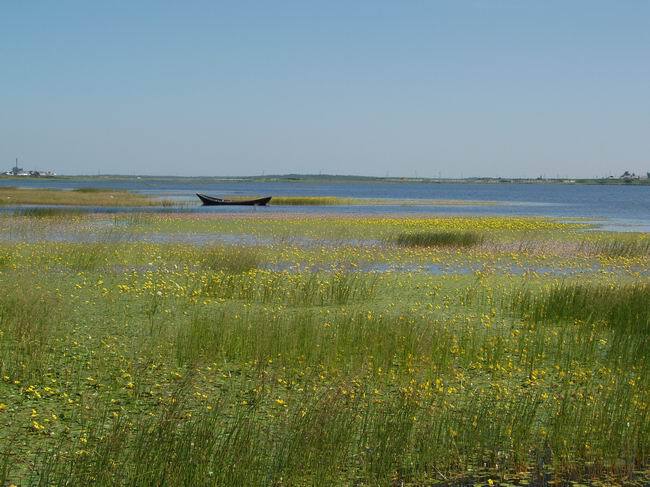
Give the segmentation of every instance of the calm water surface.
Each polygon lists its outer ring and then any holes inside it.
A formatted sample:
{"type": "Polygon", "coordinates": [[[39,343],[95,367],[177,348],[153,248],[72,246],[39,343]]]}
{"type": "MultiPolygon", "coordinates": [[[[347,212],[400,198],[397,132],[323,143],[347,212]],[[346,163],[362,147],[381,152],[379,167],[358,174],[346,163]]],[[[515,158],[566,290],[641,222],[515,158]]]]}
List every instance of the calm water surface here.
{"type": "MultiPolygon", "coordinates": [[[[19,180],[0,180],[0,186],[9,186],[72,189],[89,186],[103,188],[124,189],[178,201],[182,211],[232,213],[276,213],[395,214],[524,215],[548,216],[569,219],[586,219],[597,221],[603,228],[621,231],[639,231],[650,232],[650,186],[618,186],[543,184],[480,184],[357,182],[316,183],[290,182],[210,181],[198,179],[166,180],[132,178],[127,180],[100,179],[95,181],[31,179],[19,180]],[[324,196],[410,200],[452,200],[486,202],[497,202],[495,205],[465,205],[461,206],[435,205],[369,205],[313,207],[271,206],[267,208],[237,207],[200,207],[195,192],[228,197],[241,195],[324,196]]],[[[133,211],[133,209],[109,208],[99,211],[133,211]]],[[[144,211],[169,211],[169,209],[148,208],[144,211]]]]}

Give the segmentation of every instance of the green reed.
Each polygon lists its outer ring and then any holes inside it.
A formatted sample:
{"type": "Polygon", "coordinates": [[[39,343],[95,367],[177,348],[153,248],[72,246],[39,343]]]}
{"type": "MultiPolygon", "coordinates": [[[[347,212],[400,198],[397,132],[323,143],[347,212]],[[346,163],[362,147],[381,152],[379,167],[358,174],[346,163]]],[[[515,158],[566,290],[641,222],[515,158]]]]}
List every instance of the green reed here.
{"type": "MultiPolygon", "coordinates": [[[[542,485],[546,482],[643,482],[650,458],[648,331],[648,286],[645,278],[633,273],[599,273],[562,282],[555,277],[494,272],[435,276],[420,272],[306,271],[300,264],[327,264],[340,269],[339,254],[323,247],[310,254],[281,246],[251,247],[99,242],[91,244],[51,243],[4,245],[0,252],[8,258],[0,268],[0,483],[22,485],[457,485],[499,483],[542,485]],[[273,270],[285,262],[296,264],[287,271],[273,270]]],[[[355,248],[359,263],[382,251],[386,259],[418,253],[409,247],[355,248]]],[[[124,218],[126,226],[154,227],[153,221],[124,218]]],[[[229,222],[240,233],[249,223],[229,222]]],[[[488,265],[493,256],[481,257],[488,265]]]]}
{"type": "Polygon", "coordinates": [[[96,242],[88,242],[86,243],[70,244],[65,261],[68,268],[76,272],[96,270],[106,266],[113,252],[112,248],[104,243],[96,242]]]}
{"type": "Polygon", "coordinates": [[[252,269],[237,265],[232,268],[227,268],[212,276],[200,287],[201,293],[212,298],[242,300],[255,303],[282,304],[292,307],[342,305],[369,299],[374,296],[378,283],[378,276],[360,276],[356,274],[342,272],[334,273],[312,273],[294,274],[287,272],[274,272],[266,271],[255,274],[245,274],[252,269]]]}
{"type": "Polygon", "coordinates": [[[590,244],[585,245],[595,253],[613,257],[627,257],[646,256],[650,255],[650,239],[630,238],[625,239],[618,237],[605,240],[598,240],[590,244]]]}
{"type": "Polygon", "coordinates": [[[71,190],[78,193],[103,193],[109,191],[113,193],[126,193],[126,190],[112,189],[108,190],[104,188],[94,187],[79,187],[71,190]]]}
{"type": "Polygon", "coordinates": [[[578,320],[590,322],[604,322],[614,329],[627,333],[644,333],[650,330],[650,287],[645,283],[638,283],[614,286],[608,285],[573,283],[561,283],[544,290],[535,292],[529,290],[516,296],[514,304],[521,313],[535,321],[556,320],[578,320]]]}
{"type": "Polygon", "coordinates": [[[422,231],[418,232],[406,232],[398,234],[395,238],[396,245],[411,247],[470,247],[479,245],[485,241],[485,236],[477,232],[465,231],[461,232],[451,231],[422,231]]]}
{"type": "Polygon", "coordinates": [[[274,196],[270,203],[271,205],[286,206],[320,206],[343,205],[358,204],[364,200],[358,199],[337,197],[331,196],[307,196],[303,197],[299,196],[274,196]]]}
{"type": "Polygon", "coordinates": [[[229,274],[240,274],[260,267],[261,260],[257,249],[249,247],[223,246],[217,247],[210,247],[203,249],[200,253],[203,266],[208,269],[214,271],[223,271],[229,274]]]}
{"type": "Polygon", "coordinates": [[[53,335],[52,331],[58,317],[56,300],[50,293],[38,288],[32,288],[28,280],[20,280],[12,285],[8,285],[0,287],[0,374],[9,377],[27,379],[37,376],[45,371],[48,360],[51,340],[53,335]]]}
{"type": "Polygon", "coordinates": [[[31,208],[18,209],[13,213],[17,216],[21,216],[29,218],[58,218],[62,219],[71,218],[78,218],[88,214],[88,211],[83,209],[50,207],[29,207],[31,208]]]}

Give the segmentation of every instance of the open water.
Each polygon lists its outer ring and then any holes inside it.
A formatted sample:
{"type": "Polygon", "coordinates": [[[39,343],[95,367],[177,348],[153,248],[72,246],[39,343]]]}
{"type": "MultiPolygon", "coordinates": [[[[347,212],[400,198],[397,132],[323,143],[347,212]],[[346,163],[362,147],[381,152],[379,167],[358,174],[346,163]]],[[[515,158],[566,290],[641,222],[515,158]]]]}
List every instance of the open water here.
{"type": "MultiPolygon", "coordinates": [[[[598,223],[602,229],[650,232],[650,186],[613,185],[543,184],[497,184],[364,182],[329,182],[325,183],[283,182],[262,182],[204,179],[161,179],[136,177],[128,179],[100,179],[94,180],[62,179],[0,179],[0,186],[72,189],[82,187],[93,187],[129,190],[176,201],[180,206],[169,208],[147,208],[143,211],[176,211],[238,213],[242,212],[356,214],[434,214],[547,216],[568,219],[587,219],[598,223]],[[201,207],[195,195],[196,191],[221,197],[281,195],[286,196],[332,196],[358,198],[380,198],[400,200],[451,200],[469,202],[490,202],[494,204],[465,204],[456,206],[423,204],[406,205],[398,204],[339,206],[272,206],[264,208],[250,207],[201,207]]],[[[120,208],[98,208],[97,211],[118,212],[135,210],[120,208]]]]}

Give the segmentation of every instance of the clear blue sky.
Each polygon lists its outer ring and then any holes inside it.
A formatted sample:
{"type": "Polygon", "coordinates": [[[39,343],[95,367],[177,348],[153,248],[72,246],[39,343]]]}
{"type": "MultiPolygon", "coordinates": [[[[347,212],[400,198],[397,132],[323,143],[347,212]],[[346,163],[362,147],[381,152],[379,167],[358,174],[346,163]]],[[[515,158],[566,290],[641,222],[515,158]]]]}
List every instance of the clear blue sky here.
{"type": "Polygon", "coordinates": [[[124,173],[128,174],[248,175],[267,173],[315,173],[442,176],[590,176],[650,170],[650,0],[482,0],[228,1],[69,1],[4,1],[0,3],[0,169],[9,168],[17,156],[25,168],[53,169],[66,174],[124,173]]]}

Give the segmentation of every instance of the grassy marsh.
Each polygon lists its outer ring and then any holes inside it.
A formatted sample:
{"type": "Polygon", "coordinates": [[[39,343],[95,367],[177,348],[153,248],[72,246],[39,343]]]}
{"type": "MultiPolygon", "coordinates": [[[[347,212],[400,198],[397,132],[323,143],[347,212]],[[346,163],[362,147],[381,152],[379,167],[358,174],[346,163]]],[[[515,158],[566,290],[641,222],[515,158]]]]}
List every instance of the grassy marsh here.
{"type": "Polygon", "coordinates": [[[649,445],[648,276],[639,271],[650,264],[647,254],[594,253],[593,247],[621,239],[605,232],[586,234],[583,227],[544,219],[443,217],[439,218],[334,218],[185,215],[49,217],[0,215],[0,229],[22,235],[20,228],[61,229],[96,238],[93,242],[37,241],[0,241],[0,483],[23,485],[152,485],[306,485],[318,483],[374,485],[416,484],[540,485],[547,481],[642,485],[648,481],[649,445]],[[477,233],[487,240],[467,248],[455,245],[405,246],[387,245],[396,235],[420,232],[477,233]],[[194,234],[265,237],[251,245],[148,242],[147,235],[194,234]],[[539,272],[511,273],[511,265],[534,269],[583,269],[581,277],[539,272]],[[365,265],[397,263],[415,267],[406,271],[367,272],[365,265]],[[422,270],[433,263],[453,266],[447,274],[433,275],[422,270]],[[127,238],[108,240],[103,232],[124,232],[127,238]],[[288,236],[308,238],[309,244],[294,243],[288,236]],[[454,266],[476,269],[468,273],[454,272],[454,266]]]}
{"type": "Polygon", "coordinates": [[[58,205],[81,206],[117,206],[121,207],[146,206],[169,206],[171,202],[152,198],[139,194],[126,191],[87,187],[70,190],[0,187],[0,205],[58,205]]]}
{"type": "Polygon", "coordinates": [[[646,256],[650,255],[650,237],[646,236],[641,237],[637,235],[629,237],[623,237],[619,236],[615,238],[601,239],[587,244],[587,248],[597,254],[615,257],[627,257],[646,256]]]}
{"type": "Polygon", "coordinates": [[[489,201],[478,201],[460,200],[414,199],[372,198],[352,198],[332,196],[283,196],[273,196],[270,204],[276,206],[321,206],[344,205],[360,205],[383,206],[389,205],[402,206],[426,205],[437,206],[490,206],[497,205],[499,202],[489,201]]]}
{"type": "Polygon", "coordinates": [[[30,218],[58,218],[63,219],[69,217],[78,217],[88,213],[86,210],[75,208],[45,207],[30,207],[17,210],[13,213],[17,216],[22,216],[30,218]]]}
{"type": "Polygon", "coordinates": [[[480,244],[485,241],[485,236],[476,232],[466,231],[462,232],[446,231],[422,231],[416,232],[402,233],[398,234],[395,240],[398,245],[410,247],[472,247],[480,244]]]}

